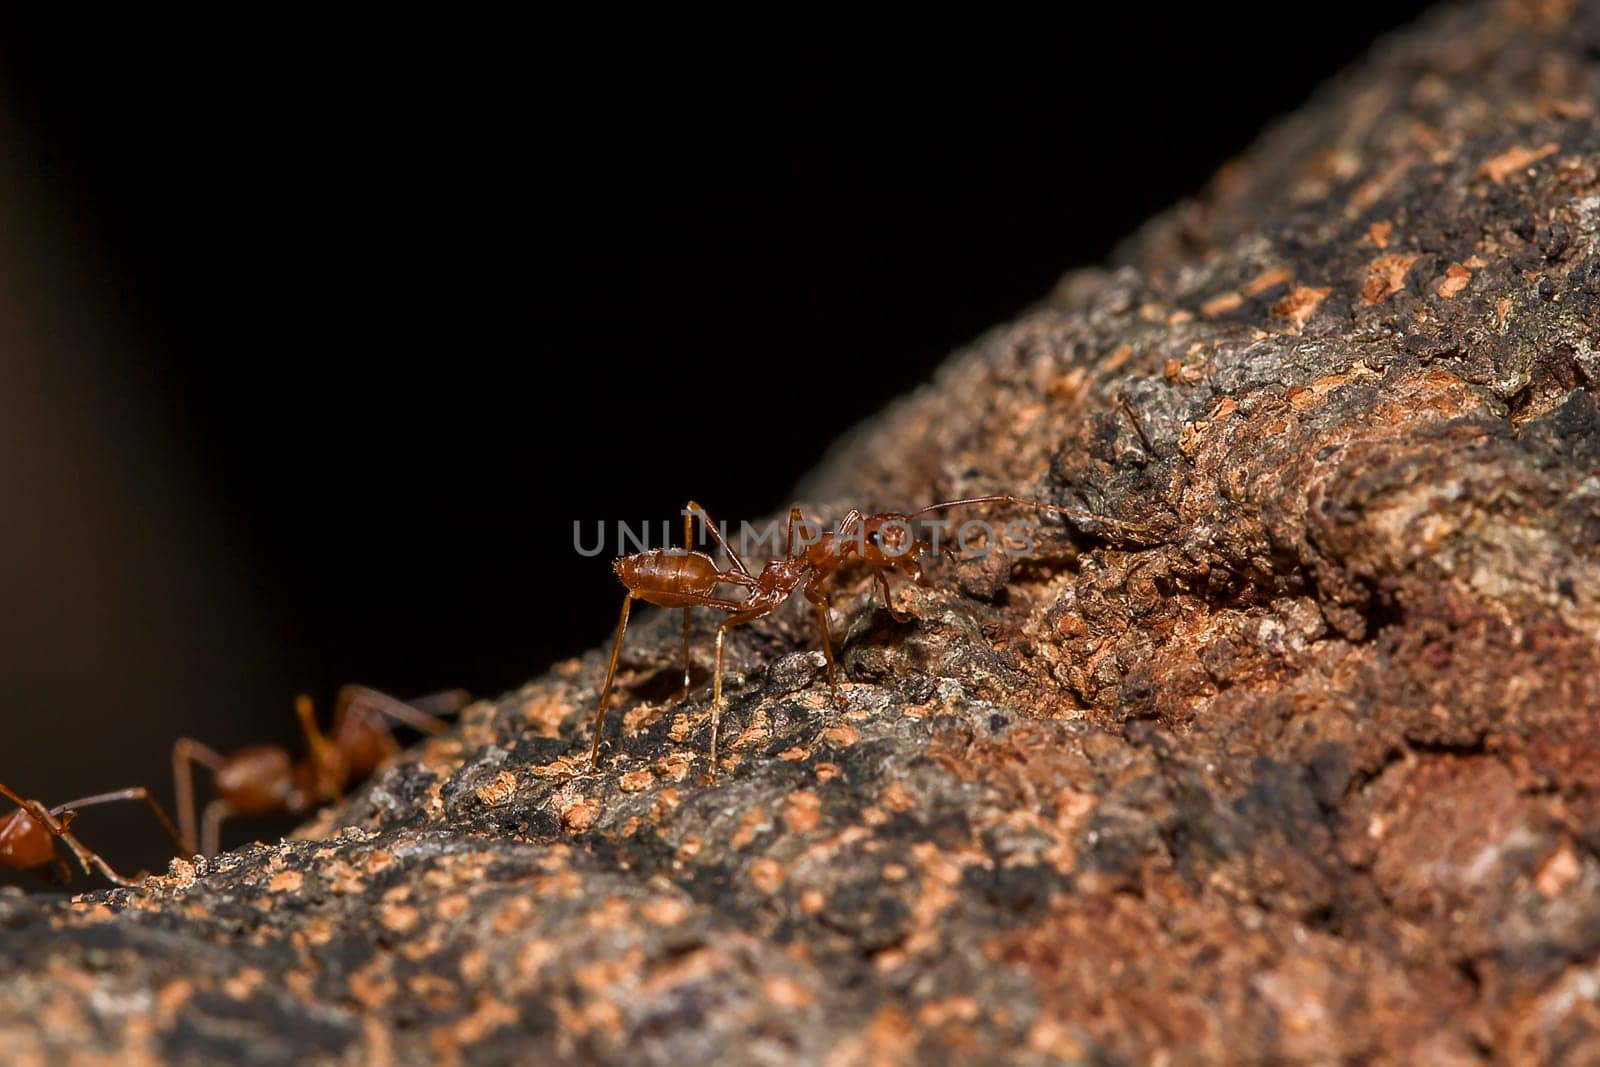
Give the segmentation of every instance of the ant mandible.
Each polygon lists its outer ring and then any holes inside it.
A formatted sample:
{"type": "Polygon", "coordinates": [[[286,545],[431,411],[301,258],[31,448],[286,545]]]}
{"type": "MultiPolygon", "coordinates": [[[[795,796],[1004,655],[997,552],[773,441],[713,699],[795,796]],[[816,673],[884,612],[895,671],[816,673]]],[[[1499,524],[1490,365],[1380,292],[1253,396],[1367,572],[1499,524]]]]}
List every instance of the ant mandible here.
{"type": "Polygon", "coordinates": [[[418,705],[430,706],[443,715],[459,711],[471,699],[463,690],[449,690],[407,703],[365,686],[347,684],[337,692],[332,730],[326,735],[318,728],[311,699],[303,694],[296,699],[296,712],[309,751],[306,756],[295,762],[285,748],[273,745],[248,745],[224,756],[199,741],[182,737],[175,742],[172,754],[175,786],[183,843],[192,852],[195,846],[196,821],[192,766],[197,763],[211,770],[216,797],[204,809],[201,843],[204,856],[217,854],[222,820],[234,815],[257,816],[278,813],[299,815],[340,798],[348,787],[367,778],[385,759],[401,751],[385,722],[386,717],[424,733],[437,734],[448,728],[441,719],[418,705]]]}
{"type": "Polygon", "coordinates": [[[795,528],[805,521],[798,505],[790,509],[783,555],[768,562],[758,576],[752,576],[701,507],[691,501],[685,511],[685,549],[659,549],[621,557],[612,565],[627,591],[605,683],[595,715],[590,765],[597,768],[601,733],[632,600],[638,599],[663,606],[684,608],[684,696],[689,687],[688,616],[690,606],[706,606],[729,613],[718,627],[715,642],[710,759],[706,782],[715,781],[722,700],[722,652],[726,630],[772,613],[799,588],[815,610],[830,688],[841,707],[845,703],[837,685],[828,618],[831,604],[822,584],[846,561],[855,557],[870,567],[891,616],[902,623],[909,618],[895,609],[887,579],[890,571],[899,571],[920,584],[924,580],[919,556],[933,547],[927,539],[917,536],[913,524],[918,517],[942,509],[988,503],[1007,503],[1061,513],[1066,508],[1007,495],[990,495],[940,502],[907,513],[889,512],[866,515],[852,508],[832,533],[825,533],[817,540],[796,550],[795,528]],[[692,514],[698,511],[708,532],[728,556],[733,567],[721,570],[709,555],[692,550],[692,514]],[[720,584],[737,584],[749,590],[744,600],[721,599],[714,594],[720,584]]]}
{"type": "Polygon", "coordinates": [[[150,807],[164,828],[182,850],[187,847],[169,817],[145,788],[137,787],[85,797],[48,809],[40,802],[26,799],[0,783],[0,796],[16,804],[16,809],[0,818],[0,865],[16,870],[34,870],[51,866],[63,881],[70,879],[70,869],[56,852],[54,842],[58,839],[66,844],[87,875],[97,871],[114,884],[125,887],[134,886],[136,882],[122,877],[100,856],[83,845],[69,830],[80,809],[110,803],[140,799],[150,807]]]}

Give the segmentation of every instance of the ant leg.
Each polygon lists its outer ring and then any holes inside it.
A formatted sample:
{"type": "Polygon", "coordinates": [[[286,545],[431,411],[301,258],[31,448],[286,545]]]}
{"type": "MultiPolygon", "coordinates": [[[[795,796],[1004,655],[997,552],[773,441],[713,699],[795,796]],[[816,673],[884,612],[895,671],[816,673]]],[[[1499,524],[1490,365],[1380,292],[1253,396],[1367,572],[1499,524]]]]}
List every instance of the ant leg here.
{"type": "Polygon", "coordinates": [[[472,697],[469,691],[461,688],[453,688],[412,698],[405,702],[408,706],[437,719],[442,719],[456,715],[472,703],[472,697]]]}
{"type": "Polygon", "coordinates": [[[0,784],[0,794],[16,802],[43,826],[51,835],[65,843],[86,874],[92,874],[97,870],[109,880],[120,886],[128,887],[135,883],[121,877],[99,856],[81,844],[67,828],[77,816],[77,812],[69,809],[58,809],[60,817],[37,802],[24,800],[9,789],[0,784]]]}
{"type": "MultiPolygon", "coordinates": [[[[23,798],[7,787],[0,783],[0,795],[16,804],[33,818],[53,836],[65,843],[86,874],[91,874],[97,870],[109,880],[120,886],[128,887],[134,883],[118,875],[104,860],[81,844],[67,828],[76,816],[76,812],[66,808],[53,812],[44,808],[39,802],[23,798]]],[[[91,802],[100,802],[102,797],[88,798],[91,802]]],[[[65,863],[59,863],[58,869],[66,868],[65,863]]]]}
{"type": "Polygon", "coordinates": [[[714,661],[712,719],[710,745],[710,763],[704,782],[709,785],[714,783],[717,766],[717,753],[721,711],[723,706],[722,691],[722,653],[725,633],[729,628],[746,623],[770,613],[772,607],[768,606],[736,613],[719,625],[716,635],[714,661]]]}
{"type": "Polygon", "coordinates": [[[219,850],[221,823],[234,812],[226,800],[218,799],[208,803],[203,813],[202,854],[209,859],[216,856],[219,850]]]}
{"type": "MultiPolygon", "coordinates": [[[[691,621],[690,610],[686,605],[682,610],[683,682],[679,702],[687,701],[690,691],[691,681],[690,630],[691,621]]],[[[694,550],[693,517],[696,511],[704,513],[697,503],[691,500],[684,509],[684,532],[683,547],[686,552],[694,550]]]]}
{"type": "Polygon", "coordinates": [[[712,718],[710,745],[710,762],[704,781],[708,785],[714,782],[716,770],[718,734],[722,704],[721,686],[722,676],[721,664],[724,638],[727,622],[718,626],[715,640],[712,718]]]}
{"type": "Polygon", "coordinates": [[[78,841],[71,832],[62,827],[57,835],[70,849],[87,874],[97,871],[110,882],[122,887],[132,887],[138,883],[121,876],[101,857],[78,841]]]}
{"type": "Polygon", "coordinates": [[[61,817],[63,832],[70,823],[68,816],[75,817],[80,809],[103,804],[135,800],[142,800],[154,814],[164,829],[182,851],[189,847],[168,815],[145,787],[131,787],[126,789],[81,798],[51,809],[50,815],[61,817]]]}
{"type": "Polygon", "coordinates": [[[686,701],[689,696],[691,685],[690,628],[690,608],[684,607],[682,611],[683,620],[682,631],[683,661],[683,684],[680,696],[680,702],[686,701]]]}
{"type": "MultiPolygon", "coordinates": [[[[622,637],[625,632],[630,608],[634,595],[630,593],[625,599],[606,680],[594,721],[594,740],[591,751],[591,768],[598,767],[598,754],[602,727],[619,660],[622,637]]],[[[687,601],[684,607],[703,606],[731,613],[740,612],[747,608],[744,602],[708,596],[692,595],[685,594],[678,598],[680,603],[687,601]]],[[[767,614],[772,608],[768,606],[742,616],[738,621],[745,621],[767,614]]]]}
{"type": "Polygon", "coordinates": [[[686,547],[689,547],[689,518],[692,513],[697,513],[701,516],[702,524],[708,534],[728,557],[737,572],[744,577],[753,579],[737,553],[727,541],[704,508],[694,501],[690,501],[686,507],[686,535],[686,547]]]}
{"type": "Polygon", "coordinates": [[[826,664],[828,681],[836,702],[841,707],[845,707],[846,703],[837,685],[834,657],[831,647],[831,635],[827,617],[830,603],[825,593],[814,585],[808,585],[804,591],[805,596],[814,606],[821,636],[821,642],[826,664]]]}
{"type": "MultiPolygon", "coordinates": [[[[441,719],[417,707],[413,703],[402,701],[367,686],[348,684],[341,687],[336,697],[335,724],[352,714],[370,712],[385,716],[422,733],[437,735],[449,729],[448,724],[441,719]]],[[[439,695],[464,692],[458,690],[439,695]]]]}
{"type": "Polygon", "coordinates": [[[881,571],[875,571],[874,576],[877,584],[882,594],[887,611],[893,620],[898,623],[906,623],[911,621],[912,616],[896,609],[893,602],[890,588],[885,573],[881,571]]]}
{"type": "Polygon", "coordinates": [[[598,768],[598,758],[605,716],[617,669],[623,637],[627,626],[633,596],[631,592],[625,598],[622,606],[618,629],[605,681],[593,722],[593,738],[590,757],[591,768],[598,768]]]}
{"type": "Polygon", "coordinates": [[[192,776],[192,764],[199,763],[207,767],[214,775],[221,769],[225,762],[224,758],[208,746],[189,738],[179,738],[174,745],[172,755],[176,801],[183,845],[186,852],[192,856],[197,846],[194,790],[192,776]]]}
{"type": "MultiPolygon", "coordinates": [[[[710,538],[724,551],[735,571],[723,574],[721,581],[750,588],[757,584],[756,579],[749,573],[737,552],[724,537],[705,509],[692,499],[686,505],[684,511],[684,549],[692,551],[694,546],[693,517],[697,513],[710,538]]],[[[684,679],[680,702],[687,700],[691,689],[691,660],[689,643],[690,609],[686,604],[683,609],[683,633],[684,679]]],[[[737,610],[730,602],[707,597],[700,602],[727,610],[737,610]]]]}
{"type": "Polygon", "coordinates": [[[315,772],[317,793],[325,802],[342,798],[344,788],[348,783],[348,767],[337,747],[320,729],[317,724],[312,700],[308,695],[300,694],[295,698],[295,709],[315,772]]]}
{"type": "Polygon", "coordinates": [[[835,544],[841,546],[853,543],[859,556],[863,549],[864,522],[861,513],[855,509],[851,509],[839,522],[835,537],[835,544]],[[852,536],[851,531],[854,527],[857,532],[852,536]]]}
{"type": "Polygon", "coordinates": [[[3,784],[0,784],[0,796],[10,801],[20,808],[32,815],[36,814],[32,809],[38,806],[24,798],[3,784]]]}
{"type": "Polygon", "coordinates": [[[804,523],[803,514],[800,507],[796,505],[791,507],[787,525],[784,553],[784,559],[793,559],[794,532],[797,522],[804,523]]]}

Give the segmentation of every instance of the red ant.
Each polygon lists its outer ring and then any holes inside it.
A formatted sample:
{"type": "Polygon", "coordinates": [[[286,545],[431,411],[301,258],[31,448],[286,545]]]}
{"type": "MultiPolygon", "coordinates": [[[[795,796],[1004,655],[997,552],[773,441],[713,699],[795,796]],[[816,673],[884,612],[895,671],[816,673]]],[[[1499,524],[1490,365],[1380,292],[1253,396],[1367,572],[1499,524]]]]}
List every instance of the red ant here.
{"type": "Polygon", "coordinates": [[[604,720],[619,661],[622,640],[628,624],[632,602],[637,599],[664,607],[683,607],[683,686],[679,700],[686,699],[691,686],[691,666],[689,642],[690,608],[696,605],[738,612],[745,602],[716,597],[717,586],[731,583],[754,589],[758,584],[701,506],[691,500],[684,509],[684,548],[651,550],[614,559],[613,569],[627,590],[620,616],[618,630],[594,721],[590,763],[597,767],[604,720]],[[708,532],[729,557],[734,569],[723,570],[710,555],[693,549],[693,516],[700,513],[708,532]]]}
{"type": "Polygon", "coordinates": [[[837,532],[823,534],[814,542],[796,550],[795,527],[805,521],[798,505],[790,509],[783,555],[768,562],[758,576],[752,576],[704,511],[692,501],[685,510],[685,548],[653,550],[621,557],[612,566],[627,590],[613,651],[595,717],[590,766],[597,766],[601,733],[632,600],[637,599],[663,606],[684,608],[684,696],[689,688],[688,613],[691,606],[711,607],[730,614],[717,628],[715,644],[709,782],[714,780],[722,698],[722,649],[726,630],[769,614],[800,589],[815,609],[830,686],[839,705],[845,704],[836,681],[828,618],[830,602],[822,584],[847,560],[856,557],[871,568],[890,615],[902,623],[909,618],[895,609],[887,579],[890,571],[900,571],[919,584],[924,580],[919,557],[933,545],[916,534],[913,523],[920,516],[939,509],[988,503],[1008,503],[1053,511],[1067,511],[1061,507],[1003,494],[940,502],[909,513],[886,512],[866,516],[852,508],[839,523],[837,532]],[[692,513],[700,513],[705,527],[729,558],[732,569],[720,569],[710,555],[687,548],[692,539],[692,513]],[[744,600],[721,599],[714,594],[720,584],[737,584],[749,590],[744,600]]]}
{"type": "Polygon", "coordinates": [[[16,870],[33,870],[51,866],[63,881],[70,879],[70,869],[56,852],[54,843],[57,838],[66,844],[87,875],[97,871],[114,884],[126,887],[134,885],[144,874],[131,881],[118,875],[102,857],[85,847],[68,829],[81,808],[129,800],[144,800],[180,848],[187,847],[166,813],[145,788],[137,787],[82,798],[48,809],[40,802],[25,799],[6,786],[0,784],[0,794],[18,807],[0,818],[0,865],[16,870]]]}
{"type": "Polygon", "coordinates": [[[384,716],[424,733],[437,734],[447,728],[445,722],[417,705],[427,705],[442,714],[453,714],[471,699],[463,690],[449,690],[407,703],[365,686],[346,685],[337,692],[332,730],[325,735],[317,725],[311,699],[303,694],[296,699],[296,710],[309,754],[295,762],[285,748],[273,745],[248,745],[224,756],[200,742],[182,737],[173,746],[174,781],[184,846],[192,852],[195,846],[195,805],[191,766],[196,762],[210,769],[217,798],[206,806],[203,817],[202,852],[209,857],[217,852],[222,821],[232,815],[256,816],[278,813],[299,815],[340,798],[348,787],[369,776],[385,759],[401,751],[384,720],[384,716]]]}

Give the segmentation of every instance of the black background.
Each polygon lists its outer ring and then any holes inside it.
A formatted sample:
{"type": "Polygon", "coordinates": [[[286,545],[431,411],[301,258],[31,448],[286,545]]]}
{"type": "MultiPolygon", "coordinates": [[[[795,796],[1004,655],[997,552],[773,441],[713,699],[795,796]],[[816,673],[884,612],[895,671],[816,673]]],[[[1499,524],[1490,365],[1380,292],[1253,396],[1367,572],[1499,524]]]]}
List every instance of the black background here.
{"type": "MultiPolygon", "coordinates": [[[[671,517],[689,496],[732,520],[773,511],[835,436],[926,376],[949,351],[1043,295],[1065,268],[1097,262],[1141,220],[1201,186],[1213,170],[1419,4],[1341,5],[1337,22],[1303,27],[1204,5],[1098,11],[1097,26],[927,24],[760,32],[721,46],[731,28],[631,22],[540,27],[470,22],[0,25],[4,199],[0,256],[0,612],[0,694],[7,704],[0,780],[48,802],[137,782],[170,796],[167,750],[179,733],[214,743],[296,742],[289,698],[355,679],[406,695],[457,683],[491,696],[608,637],[621,592],[604,561],[573,554],[572,523],[671,517]]],[[[82,837],[128,867],[165,862],[137,814],[103,811],[79,823],[82,837]]],[[[230,841],[284,827],[246,822],[230,841]]]]}

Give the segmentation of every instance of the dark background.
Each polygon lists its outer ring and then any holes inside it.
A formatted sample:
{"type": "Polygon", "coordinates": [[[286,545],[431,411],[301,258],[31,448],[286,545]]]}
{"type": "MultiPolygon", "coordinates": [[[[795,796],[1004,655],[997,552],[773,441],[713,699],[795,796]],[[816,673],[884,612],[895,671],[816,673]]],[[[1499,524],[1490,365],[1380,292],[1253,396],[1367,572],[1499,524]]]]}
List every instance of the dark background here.
{"type": "MultiPolygon", "coordinates": [[[[404,695],[456,684],[492,696],[607,638],[621,595],[605,561],[573,554],[572,523],[671,517],[691,495],[731,520],[772,512],[835,436],[926,376],[948,352],[1043,295],[1064,269],[1098,261],[1141,220],[1197,188],[1261,129],[1421,4],[1341,5],[1337,21],[1304,28],[1196,4],[1098,11],[1096,25],[940,26],[752,37],[737,49],[682,23],[529,27],[468,22],[333,24],[0,24],[0,691],[6,711],[0,781],[49,802],[134,783],[170,796],[170,741],[188,733],[223,749],[255,741],[296,744],[289,699],[356,679],[404,695]]],[[[165,863],[140,814],[85,814],[80,834],[128,868],[165,863]]],[[[280,831],[288,824],[236,823],[228,842],[280,831]]]]}

